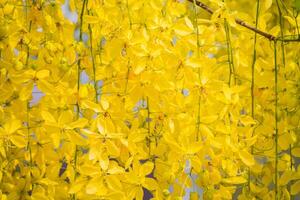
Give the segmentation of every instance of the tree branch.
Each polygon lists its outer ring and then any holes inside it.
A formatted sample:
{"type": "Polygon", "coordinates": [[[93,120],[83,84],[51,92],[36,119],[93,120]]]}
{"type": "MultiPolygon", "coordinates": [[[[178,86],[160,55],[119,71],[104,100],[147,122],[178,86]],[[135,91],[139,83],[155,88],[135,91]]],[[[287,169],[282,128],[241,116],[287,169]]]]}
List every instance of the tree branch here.
{"type": "MultiPolygon", "coordinates": [[[[235,22],[238,24],[242,26],[255,32],[260,35],[261,35],[266,38],[272,41],[275,41],[276,39],[276,37],[275,36],[265,32],[258,29],[253,26],[250,25],[243,21],[243,20],[237,18],[236,17],[235,22]]],[[[214,12],[210,7],[203,3],[198,0],[196,0],[196,5],[200,7],[206,11],[211,14],[215,13],[214,12]]],[[[187,0],[192,3],[193,3],[193,0],[187,0]]]]}

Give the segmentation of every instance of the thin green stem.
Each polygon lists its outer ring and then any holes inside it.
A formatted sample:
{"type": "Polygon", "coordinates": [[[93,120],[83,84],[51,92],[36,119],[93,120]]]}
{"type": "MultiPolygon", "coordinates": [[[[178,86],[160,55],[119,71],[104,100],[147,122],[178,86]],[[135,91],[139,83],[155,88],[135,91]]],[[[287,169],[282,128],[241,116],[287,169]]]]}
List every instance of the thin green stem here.
{"type": "MultiPolygon", "coordinates": [[[[193,3],[195,19],[196,32],[197,44],[197,56],[199,59],[200,53],[200,46],[198,22],[198,16],[197,9],[196,0],[194,0],[193,3]]],[[[201,105],[201,92],[199,87],[198,107],[197,114],[196,128],[197,132],[196,134],[196,138],[197,142],[199,140],[200,124],[201,105]]],[[[199,86],[201,86],[201,72],[200,68],[198,68],[198,72],[199,86]]]]}
{"type": "MultiPolygon", "coordinates": [[[[29,101],[27,101],[26,106],[26,112],[27,130],[27,148],[26,148],[29,152],[30,165],[29,170],[30,168],[30,174],[31,180],[29,181],[32,181],[33,177],[32,169],[33,165],[32,152],[31,146],[30,133],[30,124],[29,119],[30,105],[29,101]]],[[[27,69],[29,65],[30,52],[30,49],[28,45],[25,46],[27,46],[26,58],[25,65],[27,69]]],[[[25,10],[26,14],[26,24],[28,24],[28,7],[29,3],[28,0],[26,0],[26,6],[25,10]]],[[[30,20],[28,27],[28,32],[31,32],[32,25],[32,21],[30,20]]],[[[31,192],[33,191],[34,185],[35,184],[31,183],[31,192]]]]}
{"type": "MultiPolygon", "coordinates": [[[[292,150],[292,146],[291,144],[289,148],[290,160],[290,169],[292,172],[293,168],[293,159],[292,150]]],[[[289,187],[289,189],[290,189],[290,188],[289,187]]]]}
{"type": "MultiPolygon", "coordinates": [[[[126,80],[124,92],[124,95],[126,95],[128,87],[129,78],[130,70],[130,61],[129,59],[127,67],[126,80]]],[[[130,24],[130,31],[132,28],[132,21],[129,7],[128,0],[126,0],[126,7],[127,11],[130,24]]],[[[126,100],[125,98],[124,105],[126,100]]]]}
{"type": "MultiPolygon", "coordinates": [[[[280,30],[281,37],[283,37],[284,33],[283,34],[284,26],[282,16],[282,14],[279,4],[278,0],[276,0],[277,7],[278,11],[279,18],[280,30]]],[[[281,41],[281,45],[282,57],[282,63],[284,69],[286,64],[285,59],[285,54],[284,41],[281,41]]],[[[292,169],[292,154],[291,150],[292,146],[290,144],[289,149],[289,153],[291,161],[291,171],[292,169]]],[[[291,199],[292,197],[290,193],[290,190],[292,188],[288,187],[288,189],[290,196],[291,199]]]]}
{"type": "MultiPolygon", "coordinates": [[[[253,57],[251,69],[251,115],[254,120],[255,117],[255,100],[254,96],[255,80],[255,67],[257,56],[256,46],[257,40],[257,34],[255,31],[254,36],[254,42],[253,53],[253,57]]],[[[260,0],[257,0],[256,13],[256,17],[255,26],[257,29],[258,25],[259,17],[260,4],[260,0]]],[[[251,192],[251,188],[250,184],[251,178],[251,171],[249,167],[248,172],[248,187],[250,192],[251,192]]],[[[253,145],[251,148],[251,152],[253,155],[253,145]]],[[[252,134],[253,136],[253,133],[252,134]]]]}
{"type": "Polygon", "coordinates": [[[151,154],[151,145],[150,132],[151,134],[150,125],[150,108],[149,101],[149,97],[147,97],[147,125],[148,139],[149,145],[148,143],[149,147],[148,145],[149,151],[149,157],[151,154]]]}
{"type": "Polygon", "coordinates": [[[26,27],[28,24],[28,6],[30,9],[30,5],[29,7],[28,3],[29,5],[28,0],[25,0],[25,13],[26,23],[26,27]]]}
{"type": "MultiPolygon", "coordinates": [[[[26,55],[27,53],[26,58],[26,64],[25,62],[26,69],[29,65],[30,50],[28,43],[26,46],[27,48],[27,50],[26,55]]],[[[29,31],[30,32],[31,32],[32,22],[31,20],[29,23],[29,29],[28,27],[29,31]]]]}
{"type": "Polygon", "coordinates": [[[129,7],[128,0],[126,0],[126,7],[128,14],[129,21],[130,25],[130,29],[132,29],[132,21],[129,7]]]}
{"type": "MultiPolygon", "coordinates": [[[[256,47],[257,39],[257,34],[255,31],[254,36],[254,42],[253,57],[251,69],[251,75],[252,73],[251,80],[251,115],[254,119],[255,111],[255,101],[254,96],[255,78],[255,67],[257,55],[256,47]]],[[[256,18],[255,26],[256,28],[258,27],[259,15],[260,4],[260,0],[257,0],[256,18]]]]}
{"type": "Polygon", "coordinates": [[[88,26],[90,38],[89,41],[90,39],[90,52],[92,61],[93,73],[93,83],[95,94],[95,102],[98,103],[98,91],[96,79],[96,69],[95,60],[93,52],[93,35],[91,25],[88,26]]]}
{"type": "MultiPolygon", "coordinates": [[[[278,2],[278,0],[276,0],[278,9],[280,24],[281,34],[281,38],[283,38],[284,37],[283,30],[284,29],[283,24],[281,11],[278,2]]],[[[285,59],[285,55],[284,40],[281,41],[282,58],[282,62],[284,69],[286,64],[285,59]]],[[[292,149],[292,145],[289,146],[290,163],[290,170],[293,170],[293,160],[292,149]]],[[[296,17],[294,16],[295,17],[295,21],[298,35],[298,39],[300,37],[298,24],[297,19],[297,15],[296,17]]],[[[291,194],[291,188],[289,184],[288,189],[290,196],[290,198],[293,199],[293,196],[291,194]]]]}
{"type": "MultiPolygon", "coordinates": [[[[26,119],[27,123],[27,148],[25,148],[29,151],[30,167],[30,175],[33,180],[33,178],[32,170],[33,164],[32,153],[30,135],[30,118],[29,114],[30,110],[30,104],[28,100],[27,105],[26,119]]],[[[31,187],[32,185],[31,191],[32,191],[34,186],[32,182],[31,187]]]]}
{"type": "Polygon", "coordinates": [[[279,37],[275,40],[285,42],[291,43],[294,42],[298,43],[296,42],[300,42],[300,35],[286,35],[284,36],[282,37],[284,38],[279,37]]]}
{"type": "Polygon", "coordinates": [[[200,51],[199,53],[200,49],[199,34],[198,22],[197,15],[198,17],[197,9],[196,0],[193,0],[193,4],[195,19],[196,32],[197,44],[197,54],[198,58],[200,55],[200,51]]]}
{"type": "Polygon", "coordinates": [[[300,37],[300,33],[298,24],[297,17],[294,17],[295,25],[296,23],[296,28],[298,36],[298,39],[300,37]]]}
{"type": "MultiPolygon", "coordinates": [[[[129,79],[130,67],[130,61],[129,59],[127,67],[126,80],[124,92],[124,95],[126,95],[128,86],[129,79]]],[[[128,0],[126,0],[126,7],[127,11],[130,24],[130,31],[132,28],[132,23],[130,11],[129,7],[128,0]]],[[[125,100],[126,102],[126,99],[125,100]]]]}
{"type": "Polygon", "coordinates": [[[130,67],[130,61],[128,61],[127,69],[126,78],[126,82],[125,84],[124,95],[128,94],[127,93],[129,79],[130,67]]]}
{"type": "MultiPolygon", "coordinates": [[[[284,33],[283,34],[284,26],[283,22],[281,9],[279,4],[278,0],[276,0],[277,7],[278,11],[279,18],[280,30],[280,34],[283,39],[284,33]]],[[[281,41],[281,45],[282,57],[282,62],[284,68],[285,66],[285,54],[284,41],[281,41]]]]}
{"type": "Polygon", "coordinates": [[[275,75],[275,112],[275,200],[277,200],[279,199],[278,192],[278,155],[278,118],[278,74],[277,57],[277,43],[278,42],[274,41],[274,51],[275,75]]]}
{"type": "Polygon", "coordinates": [[[83,17],[86,5],[88,2],[88,0],[83,0],[83,3],[80,16],[80,24],[79,37],[79,41],[83,41],[83,37],[82,39],[83,34],[81,33],[83,33],[82,29],[83,25],[83,17]]]}
{"type": "MultiPolygon", "coordinates": [[[[226,36],[227,52],[228,58],[229,74],[229,78],[228,85],[231,86],[231,81],[232,77],[235,73],[233,57],[232,47],[231,43],[230,32],[228,23],[226,19],[224,19],[224,25],[226,36]]],[[[234,80],[236,83],[236,76],[234,76],[234,80]]]]}
{"type": "MultiPolygon", "coordinates": [[[[79,41],[82,42],[83,40],[82,28],[83,26],[83,17],[86,5],[88,1],[89,0],[84,0],[82,6],[80,17],[80,22],[79,37],[79,41]]],[[[81,65],[81,58],[78,59],[77,70],[77,93],[79,93],[80,87],[80,83],[81,65]]],[[[76,180],[77,176],[77,167],[78,151],[78,147],[77,144],[75,148],[74,159],[74,180],[76,180]]],[[[81,117],[80,116],[80,111],[79,100],[77,96],[76,110],[77,112],[77,118],[81,117]]],[[[73,194],[72,197],[73,200],[76,200],[76,194],[73,194]]]]}

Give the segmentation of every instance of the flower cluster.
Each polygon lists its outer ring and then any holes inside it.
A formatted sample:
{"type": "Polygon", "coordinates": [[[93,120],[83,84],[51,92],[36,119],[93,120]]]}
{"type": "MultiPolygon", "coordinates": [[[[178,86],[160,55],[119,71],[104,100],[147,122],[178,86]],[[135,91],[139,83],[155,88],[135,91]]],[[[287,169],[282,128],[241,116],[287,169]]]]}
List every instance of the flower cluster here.
{"type": "Polygon", "coordinates": [[[145,199],[162,200],[181,199],[185,196],[191,199],[231,199],[235,196],[241,199],[289,199],[300,193],[300,172],[298,167],[300,154],[300,77],[299,0],[261,0],[211,0],[203,2],[196,0],[17,0],[0,0],[0,200],[28,199],[35,200],[91,200],[100,199],[123,200],[140,200],[145,199]],[[275,35],[269,39],[265,33],[275,35]]]}

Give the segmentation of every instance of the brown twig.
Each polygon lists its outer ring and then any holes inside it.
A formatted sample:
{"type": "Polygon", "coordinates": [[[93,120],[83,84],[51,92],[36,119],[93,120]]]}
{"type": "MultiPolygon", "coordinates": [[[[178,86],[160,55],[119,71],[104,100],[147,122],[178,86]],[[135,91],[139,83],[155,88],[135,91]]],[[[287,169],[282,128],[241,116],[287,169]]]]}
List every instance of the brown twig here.
{"type": "MultiPolygon", "coordinates": [[[[196,5],[207,11],[208,13],[213,14],[214,12],[210,7],[203,3],[197,0],[196,1],[196,5]]],[[[188,0],[189,2],[194,3],[194,1],[192,0],[188,0]]]]}
{"type": "MultiPolygon", "coordinates": [[[[275,41],[276,39],[276,37],[270,34],[265,32],[258,29],[253,26],[250,25],[243,21],[244,20],[238,19],[236,17],[235,22],[238,24],[242,26],[255,32],[260,35],[264,36],[265,37],[272,41],[275,41]]],[[[213,14],[214,12],[210,7],[203,3],[197,0],[196,3],[196,5],[207,11],[208,13],[213,14]]],[[[193,3],[193,0],[188,0],[188,1],[193,3]]]]}
{"type": "Polygon", "coordinates": [[[270,40],[275,41],[276,39],[276,37],[275,36],[268,33],[262,31],[254,27],[239,19],[235,19],[235,22],[240,25],[249,29],[269,39],[270,40]]]}

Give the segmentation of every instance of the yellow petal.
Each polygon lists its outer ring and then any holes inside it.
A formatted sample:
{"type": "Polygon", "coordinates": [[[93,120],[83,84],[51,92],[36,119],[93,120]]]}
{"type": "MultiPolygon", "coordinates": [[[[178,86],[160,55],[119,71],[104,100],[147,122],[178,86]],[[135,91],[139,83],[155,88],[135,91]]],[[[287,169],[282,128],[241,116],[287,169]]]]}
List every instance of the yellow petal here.
{"type": "Polygon", "coordinates": [[[100,160],[99,161],[100,165],[103,170],[107,170],[109,165],[109,160],[106,154],[104,153],[103,152],[100,156],[100,160]]]}
{"type": "Polygon", "coordinates": [[[244,126],[247,126],[256,124],[256,123],[253,119],[253,118],[249,116],[245,116],[241,118],[240,121],[244,126]]]}
{"type": "Polygon", "coordinates": [[[120,150],[117,145],[116,145],[114,141],[109,140],[105,141],[107,142],[107,149],[108,153],[112,156],[114,156],[118,157],[120,154],[120,150]]]}
{"type": "Polygon", "coordinates": [[[53,95],[55,92],[55,87],[47,81],[43,79],[42,79],[38,81],[38,85],[37,83],[39,89],[46,94],[48,94],[53,95]]]}
{"type": "Polygon", "coordinates": [[[218,115],[211,115],[209,116],[204,116],[200,118],[200,121],[205,124],[209,124],[214,122],[218,119],[218,115]]]}
{"type": "Polygon", "coordinates": [[[298,194],[300,191],[300,180],[298,180],[298,181],[294,183],[291,187],[291,194],[294,195],[298,194]]]}
{"type": "Polygon", "coordinates": [[[143,193],[144,195],[142,187],[138,187],[136,191],[136,198],[134,199],[139,200],[143,200],[143,193]]]}
{"type": "Polygon", "coordinates": [[[76,7],[75,9],[75,4],[74,0],[69,0],[69,7],[71,12],[75,11],[76,7]]]}
{"type": "Polygon", "coordinates": [[[156,181],[154,179],[150,178],[146,178],[144,183],[143,186],[147,189],[151,191],[152,190],[153,190],[157,189],[158,185],[156,181]]]}
{"type": "Polygon", "coordinates": [[[88,100],[83,100],[85,101],[82,101],[81,105],[84,109],[88,109],[92,110],[97,113],[102,112],[103,110],[100,105],[88,100]]]}
{"type": "Polygon", "coordinates": [[[300,157],[300,147],[296,147],[298,148],[293,148],[292,151],[292,155],[296,157],[300,157]]]}
{"type": "Polygon", "coordinates": [[[50,71],[45,69],[43,70],[41,70],[36,73],[36,77],[39,79],[43,79],[49,77],[50,73],[50,71]]]}
{"type": "Polygon", "coordinates": [[[20,100],[25,101],[30,99],[32,94],[33,84],[31,83],[32,84],[28,84],[22,88],[19,95],[20,99],[20,100]]]}
{"type": "Polygon", "coordinates": [[[265,0],[264,3],[264,9],[267,10],[272,6],[273,0],[265,0]]]}
{"type": "Polygon", "coordinates": [[[292,144],[295,142],[296,142],[296,136],[295,138],[293,132],[287,132],[289,133],[285,133],[278,138],[278,142],[279,146],[282,150],[287,150],[290,146],[292,144]]]}
{"type": "Polygon", "coordinates": [[[146,162],[146,163],[142,165],[141,169],[141,173],[145,175],[147,175],[151,173],[154,167],[154,164],[151,162],[146,162]]]}
{"type": "Polygon", "coordinates": [[[11,120],[4,125],[4,127],[7,133],[10,134],[14,133],[16,131],[21,127],[21,123],[20,121],[16,119],[13,119],[11,120]]]}
{"type": "Polygon", "coordinates": [[[101,98],[101,102],[100,102],[104,110],[107,110],[109,107],[109,103],[105,98],[101,98]]]}
{"type": "Polygon", "coordinates": [[[113,166],[112,168],[108,169],[107,173],[108,171],[108,173],[113,175],[114,174],[120,174],[124,173],[125,170],[123,170],[125,169],[119,166],[113,166]]]}
{"type": "Polygon", "coordinates": [[[191,21],[188,17],[185,17],[184,19],[187,26],[188,27],[192,30],[194,29],[194,27],[191,21]]]}
{"type": "Polygon", "coordinates": [[[170,132],[173,133],[174,133],[175,129],[175,124],[173,120],[171,119],[169,120],[169,124],[170,132]]]}
{"type": "Polygon", "coordinates": [[[53,144],[55,148],[59,148],[60,144],[60,138],[61,140],[60,135],[60,133],[52,133],[50,136],[52,140],[53,144]]]}
{"type": "Polygon", "coordinates": [[[87,144],[87,140],[84,138],[78,133],[72,130],[73,131],[68,131],[67,133],[68,137],[73,144],[80,145],[85,145],[87,144]]]}
{"type": "Polygon", "coordinates": [[[245,149],[240,151],[239,152],[239,156],[241,160],[242,160],[245,165],[249,166],[253,166],[255,164],[255,160],[252,154],[251,154],[246,150],[245,149]]]}
{"type": "Polygon", "coordinates": [[[113,190],[120,191],[122,190],[122,185],[119,178],[117,176],[113,175],[107,175],[105,179],[106,179],[106,182],[109,188],[113,190]]]}
{"type": "Polygon", "coordinates": [[[27,146],[27,141],[25,137],[20,135],[11,135],[10,138],[11,142],[16,146],[19,148],[22,148],[27,146]]]}
{"type": "Polygon", "coordinates": [[[233,177],[227,178],[222,179],[222,182],[228,184],[232,184],[236,185],[246,183],[247,181],[244,177],[238,176],[237,177],[233,177]]]}
{"type": "Polygon", "coordinates": [[[39,180],[38,179],[38,183],[40,183],[46,185],[46,186],[51,185],[58,185],[58,183],[49,179],[50,178],[44,178],[39,180]]]}
{"type": "Polygon", "coordinates": [[[46,121],[48,122],[55,123],[56,123],[56,121],[52,114],[50,112],[46,111],[41,111],[42,118],[46,121]]]}
{"type": "Polygon", "coordinates": [[[89,93],[87,87],[85,86],[81,86],[79,90],[79,97],[83,99],[84,98],[88,97],[89,93]]]}
{"type": "Polygon", "coordinates": [[[99,21],[98,17],[93,16],[89,15],[85,15],[84,17],[84,21],[85,23],[94,24],[98,23],[99,21]]]}
{"type": "Polygon", "coordinates": [[[77,181],[73,183],[69,190],[69,193],[72,194],[79,192],[86,184],[87,182],[82,180],[81,181],[77,181]]]}
{"type": "Polygon", "coordinates": [[[194,142],[190,144],[187,146],[187,150],[186,153],[189,154],[194,154],[199,152],[202,148],[202,146],[200,142],[194,142]]]}
{"type": "Polygon", "coordinates": [[[279,185],[284,186],[282,185],[287,185],[292,178],[294,173],[291,171],[285,171],[281,176],[279,180],[279,185]]]}
{"type": "Polygon", "coordinates": [[[88,124],[88,120],[85,118],[81,118],[67,125],[66,128],[71,129],[78,128],[82,128],[88,124]]]}
{"type": "Polygon", "coordinates": [[[87,185],[86,186],[86,193],[89,194],[96,194],[96,193],[101,191],[101,195],[105,195],[107,190],[106,191],[106,187],[103,184],[103,180],[101,178],[97,177],[92,179],[91,179],[87,185]]]}
{"type": "Polygon", "coordinates": [[[285,20],[286,18],[288,22],[294,27],[296,27],[296,23],[294,19],[292,17],[288,16],[284,16],[285,20]]]}
{"type": "Polygon", "coordinates": [[[188,199],[193,200],[198,200],[199,198],[199,196],[197,192],[191,192],[190,194],[190,198],[188,199]]]}

